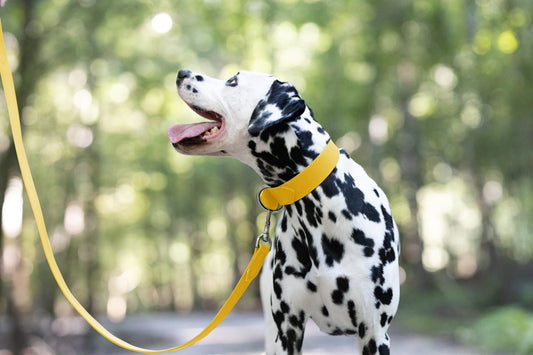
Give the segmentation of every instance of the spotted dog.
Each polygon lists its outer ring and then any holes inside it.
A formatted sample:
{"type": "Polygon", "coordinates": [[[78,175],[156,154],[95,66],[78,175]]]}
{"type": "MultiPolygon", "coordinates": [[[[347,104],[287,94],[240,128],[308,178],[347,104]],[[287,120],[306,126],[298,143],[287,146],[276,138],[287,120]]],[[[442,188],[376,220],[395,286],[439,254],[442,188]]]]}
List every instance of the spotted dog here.
{"type": "MultiPolygon", "coordinates": [[[[266,321],[266,334],[265,345],[267,354],[301,354],[306,321],[311,317],[321,330],[332,335],[346,335],[357,336],[361,354],[390,354],[387,330],[396,312],[399,300],[399,275],[398,271],[399,235],[385,194],[360,166],[341,150],[339,161],[330,175],[310,194],[285,208],[276,229],[276,236],[272,250],[263,267],[261,278],[261,292],[266,321]]],[[[186,70],[180,70],[177,77],[177,86],[180,97],[198,114],[208,120],[202,123],[172,126],[168,131],[168,138],[179,153],[193,155],[232,156],[252,167],[268,186],[277,186],[291,179],[306,167],[319,155],[330,140],[329,135],[314,118],[313,113],[292,85],[278,80],[271,75],[242,71],[225,81],[212,78],[186,70]]]]}

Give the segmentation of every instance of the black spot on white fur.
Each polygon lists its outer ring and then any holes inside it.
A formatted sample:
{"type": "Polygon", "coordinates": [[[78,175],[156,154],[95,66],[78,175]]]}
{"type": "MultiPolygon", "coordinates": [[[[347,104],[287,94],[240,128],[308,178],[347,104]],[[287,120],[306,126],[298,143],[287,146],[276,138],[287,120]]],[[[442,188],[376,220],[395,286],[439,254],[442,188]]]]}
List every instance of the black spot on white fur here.
{"type": "Polygon", "coordinates": [[[379,214],[376,209],[372,204],[365,201],[365,197],[362,191],[356,187],[354,179],[349,174],[345,174],[344,178],[344,182],[338,180],[337,183],[344,196],[348,209],[351,213],[351,214],[356,216],[360,214],[364,215],[365,217],[374,222],[380,222],[380,218],[379,214]]]}
{"type": "Polygon", "coordinates": [[[351,238],[354,242],[364,247],[364,256],[369,257],[373,256],[374,252],[374,247],[375,243],[373,239],[367,237],[363,231],[359,229],[353,229],[352,231],[351,238]]]}
{"type": "Polygon", "coordinates": [[[349,279],[346,277],[338,277],[336,280],[337,287],[338,288],[333,291],[331,295],[333,302],[334,303],[338,305],[342,304],[344,300],[344,296],[345,294],[349,289],[349,279]]]}
{"type": "Polygon", "coordinates": [[[293,86],[287,83],[283,83],[276,80],[273,83],[265,99],[260,101],[255,108],[252,114],[249,125],[248,130],[251,135],[256,136],[260,133],[268,128],[281,122],[301,115],[306,107],[305,103],[293,86]]]}
{"type": "Polygon", "coordinates": [[[329,238],[327,235],[323,234],[322,239],[322,249],[325,256],[326,264],[331,267],[336,262],[340,262],[344,255],[344,247],[343,243],[342,243],[337,240],[333,238],[329,238]]]}

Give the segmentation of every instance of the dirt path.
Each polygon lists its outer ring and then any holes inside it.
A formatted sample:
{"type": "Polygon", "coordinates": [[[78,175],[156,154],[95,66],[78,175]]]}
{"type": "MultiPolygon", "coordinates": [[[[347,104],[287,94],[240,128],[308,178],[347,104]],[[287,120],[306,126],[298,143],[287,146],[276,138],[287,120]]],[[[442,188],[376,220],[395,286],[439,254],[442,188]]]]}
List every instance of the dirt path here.
{"type": "MultiPolygon", "coordinates": [[[[136,345],[158,349],[179,345],[195,336],[211,320],[212,314],[196,314],[190,315],[160,314],[128,317],[125,321],[119,324],[105,324],[117,335],[125,338],[136,345]]],[[[216,329],[206,338],[192,347],[176,353],[183,355],[213,355],[217,354],[232,355],[258,355],[263,354],[263,322],[261,314],[255,313],[233,313],[216,329]]],[[[458,345],[446,340],[420,335],[406,334],[393,328],[390,333],[392,340],[392,355],[411,355],[415,354],[432,355],[486,355],[481,352],[458,345]]],[[[355,339],[347,337],[333,337],[321,333],[313,322],[308,322],[303,348],[304,355],[349,355],[357,354],[357,347],[355,339]]],[[[104,339],[99,336],[95,340],[96,346],[89,353],[86,348],[85,354],[131,355],[131,352],[124,351],[112,344],[107,343],[104,339]]]]}

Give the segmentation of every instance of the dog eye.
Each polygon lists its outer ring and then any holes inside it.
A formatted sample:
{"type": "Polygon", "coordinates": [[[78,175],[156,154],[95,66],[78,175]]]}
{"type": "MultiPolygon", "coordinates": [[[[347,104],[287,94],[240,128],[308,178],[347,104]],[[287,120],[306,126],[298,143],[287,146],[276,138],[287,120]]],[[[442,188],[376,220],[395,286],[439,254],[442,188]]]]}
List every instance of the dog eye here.
{"type": "Polygon", "coordinates": [[[226,81],[226,86],[236,87],[238,84],[238,80],[237,76],[234,76],[232,77],[226,81]]]}

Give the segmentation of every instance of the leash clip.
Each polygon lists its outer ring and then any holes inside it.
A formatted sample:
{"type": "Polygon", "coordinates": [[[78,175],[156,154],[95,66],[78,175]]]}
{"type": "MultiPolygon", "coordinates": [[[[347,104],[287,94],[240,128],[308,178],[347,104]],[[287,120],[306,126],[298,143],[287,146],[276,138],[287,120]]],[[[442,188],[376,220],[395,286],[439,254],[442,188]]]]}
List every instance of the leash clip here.
{"type": "Polygon", "coordinates": [[[272,246],[272,241],[269,234],[270,224],[271,217],[273,212],[272,210],[267,210],[267,214],[266,218],[265,225],[263,232],[257,237],[256,244],[256,248],[258,248],[261,244],[264,245],[268,246],[270,249],[272,246]]]}

